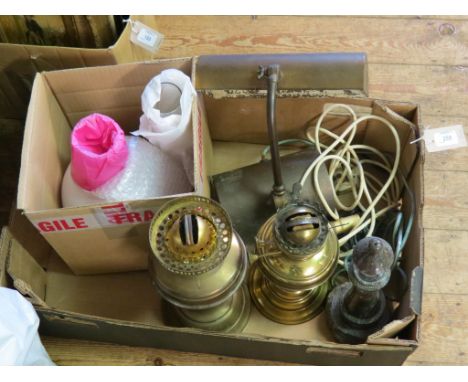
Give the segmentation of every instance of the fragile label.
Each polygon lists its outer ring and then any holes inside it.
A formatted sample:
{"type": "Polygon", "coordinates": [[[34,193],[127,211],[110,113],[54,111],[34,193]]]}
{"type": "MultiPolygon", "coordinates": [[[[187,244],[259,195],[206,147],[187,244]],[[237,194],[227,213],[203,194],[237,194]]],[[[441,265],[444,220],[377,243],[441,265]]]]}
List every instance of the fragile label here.
{"type": "Polygon", "coordinates": [[[157,208],[153,209],[132,209],[124,203],[116,203],[116,204],[95,208],[93,214],[85,214],[78,216],[73,216],[58,218],[48,218],[36,219],[33,223],[41,233],[49,233],[81,230],[101,228],[106,227],[120,227],[151,222],[157,208]]]}
{"type": "Polygon", "coordinates": [[[100,225],[105,227],[141,223],[150,222],[154,215],[154,211],[147,209],[141,209],[133,210],[129,208],[130,207],[123,203],[117,203],[117,204],[101,207],[96,209],[94,214],[100,225]]]}
{"type": "Polygon", "coordinates": [[[446,127],[425,129],[422,139],[424,139],[426,148],[428,152],[435,152],[458,148],[467,146],[467,143],[463,127],[462,125],[455,125],[446,127]]]}

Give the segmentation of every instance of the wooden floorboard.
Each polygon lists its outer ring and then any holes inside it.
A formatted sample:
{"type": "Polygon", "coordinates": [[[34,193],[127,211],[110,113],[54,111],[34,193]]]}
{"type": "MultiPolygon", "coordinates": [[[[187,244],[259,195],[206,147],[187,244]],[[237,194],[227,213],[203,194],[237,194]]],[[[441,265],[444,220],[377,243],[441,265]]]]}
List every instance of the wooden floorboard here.
{"type": "Polygon", "coordinates": [[[468,75],[468,68],[459,68],[451,66],[436,66],[369,64],[369,95],[374,98],[402,101],[410,101],[421,105],[423,115],[426,110],[432,115],[464,117],[468,116],[468,75]]]}
{"type": "Polygon", "coordinates": [[[424,289],[425,293],[461,296],[467,296],[468,284],[468,259],[467,252],[461,249],[468,248],[468,231],[438,230],[426,229],[424,238],[425,244],[424,279],[424,289]]]}
{"type": "MultiPolygon", "coordinates": [[[[425,170],[425,194],[423,214],[423,221],[424,227],[428,229],[461,230],[467,235],[468,219],[468,198],[466,186],[468,183],[468,172],[464,171],[435,171],[425,170]]],[[[457,247],[458,250],[466,254],[467,252],[466,248],[461,247],[457,247]]],[[[430,244],[436,245],[436,242],[430,244]]]]}
{"type": "Polygon", "coordinates": [[[339,17],[335,16],[309,17],[241,16],[237,17],[209,16],[197,16],[169,17],[159,16],[156,20],[157,29],[165,35],[165,41],[157,55],[164,57],[176,57],[209,54],[273,53],[296,52],[367,51],[370,63],[388,63],[435,65],[468,65],[468,19],[383,18],[379,17],[339,17]]]}
{"type": "Polygon", "coordinates": [[[424,293],[421,335],[421,343],[419,347],[408,359],[408,361],[424,362],[436,364],[468,365],[468,343],[467,339],[468,327],[468,317],[466,313],[468,305],[468,295],[459,293],[457,294],[434,294],[426,292],[424,293]]]}
{"type": "MultiPolygon", "coordinates": [[[[205,54],[352,51],[367,51],[369,63],[369,89],[371,97],[420,103],[424,125],[434,127],[463,123],[468,134],[468,17],[421,16],[399,17],[291,17],[281,19],[263,16],[253,17],[168,17],[158,16],[156,20],[157,29],[166,36],[158,57],[178,57],[205,54]]],[[[425,165],[425,191],[423,221],[425,229],[425,270],[421,345],[408,359],[406,365],[459,365],[468,363],[468,150],[468,148],[437,153],[427,154],[425,165]]],[[[144,348],[134,348],[83,341],[44,338],[44,342],[54,361],[60,364],[191,364],[267,364],[263,361],[248,360],[144,348]]]]}
{"type": "Polygon", "coordinates": [[[123,365],[135,366],[152,365],[158,366],[169,365],[189,365],[193,366],[202,365],[229,365],[233,366],[238,365],[252,366],[257,365],[293,365],[295,364],[278,363],[270,361],[255,360],[206,354],[192,353],[158,349],[152,348],[139,348],[87,341],[76,340],[60,339],[45,336],[42,340],[49,353],[53,361],[60,365],[112,365],[116,366],[123,365]]]}

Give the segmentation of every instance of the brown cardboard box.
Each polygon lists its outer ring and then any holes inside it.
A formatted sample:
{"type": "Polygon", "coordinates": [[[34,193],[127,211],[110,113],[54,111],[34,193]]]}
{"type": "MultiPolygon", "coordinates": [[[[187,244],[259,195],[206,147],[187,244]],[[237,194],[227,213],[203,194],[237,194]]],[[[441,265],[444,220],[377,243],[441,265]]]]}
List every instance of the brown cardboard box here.
{"type": "Polygon", "coordinates": [[[111,22],[108,16],[37,16],[35,20],[44,29],[44,38],[38,38],[37,28],[29,24],[37,32],[32,32],[28,35],[27,27],[23,18],[32,16],[0,16],[0,77],[0,152],[11,151],[7,159],[0,158],[0,169],[2,173],[0,180],[1,201],[0,206],[0,224],[6,224],[16,191],[20,157],[21,142],[23,135],[23,129],[35,75],[41,72],[133,62],[151,58],[151,54],[140,47],[132,44],[129,39],[130,25],[126,28],[124,33],[115,44],[106,48],[98,49],[19,44],[21,42],[61,45],[60,41],[69,46],[79,45],[92,47],[107,45],[112,39],[111,22]],[[62,39],[61,32],[74,37],[62,39]],[[5,43],[12,40],[18,43],[5,43]],[[95,46],[91,40],[96,41],[95,46]]]}
{"type": "Polygon", "coordinates": [[[56,46],[81,47],[94,48],[105,48],[112,44],[116,38],[116,26],[113,16],[97,15],[99,16],[73,15],[39,15],[35,16],[27,15],[5,15],[0,17],[0,42],[26,44],[56,46]]]}
{"type": "Polygon", "coordinates": [[[11,208],[16,195],[22,139],[26,115],[34,78],[37,72],[80,67],[115,64],[116,60],[109,49],[92,49],[34,45],[24,45],[20,43],[77,46],[108,46],[115,36],[112,26],[112,20],[107,16],[0,16],[0,154],[0,170],[2,174],[0,178],[0,224],[7,224],[11,208]],[[2,156],[7,151],[9,156],[2,156]]]}
{"type": "Polygon", "coordinates": [[[78,68],[110,65],[148,60],[155,56],[139,46],[133,44],[130,40],[131,28],[128,24],[124,31],[115,44],[108,47],[99,49],[36,45],[0,43],[0,92],[2,96],[0,100],[0,120],[4,119],[25,120],[33,82],[36,74],[45,71],[51,71],[78,68]]]}
{"type": "MultiPolygon", "coordinates": [[[[177,68],[190,76],[192,69],[192,59],[179,59],[120,65],[49,72],[38,74],[35,80],[25,128],[17,205],[21,209],[73,271],[78,274],[87,274],[141,270],[147,267],[147,231],[152,217],[162,203],[172,196],[154,199],[128,201],[124,203],[105,203],[88,207],[61,208],[60,193],[63,174],[70,161],[70,132],[76,122],[88,114],[99,112],[114,118],[127,133],[138,129],[141,113],[140,96],[149,80],[166,68],[177,68]]],[[[199,110],[195,100],[192,110],[194,149],[194,193],[206,194],[203,166],[199,110]]]]}
{"type": "MultiPolygon", "coordinates": [[[[51,335],[111,342],[130,345],[147,346],[242,357],[314,364],[341,365],[364,365],[401,364],[417,346],[419,339],[422,284],[423,232],[421,223],[423,179],[422,170],[423,156],[418,146],[408,143],[419,135],[419,108],[413,104],[381,101],[360,97],[346,97],[339,93],[333,95],[321,90],[310,94],[284,91],[278,100],[279,132],[280,139],[301,136],[304,127],[315,120],[327,104],[339,102],[372,111],[391,120],[397,128],[402,144],[402,171],[408,175],[410,185],[415,192],[417,209],[413,229],[403,255],[402,267],[409,277],[410,285],[397,310],[393,321],[362,345],[346,345],[334,343],[326,325],[323,313],[307,323],[291,326],[281,325],[268,320],[253,309],[248,325],[241,334],[212,333],[190,328],[171,328],[162,323],[161,300],[152,286],[147,272],[125,272],[103,275],[78,276],[74,274],[21,214],[17,213],[8,228],[4,229],[0,243],[0,282],[14,287],[30,299],[35,305],[41,319],[41,333],[51,335]]],[[[201,65],[195,76],[195,84],[199,92],[199,114],[202,131],[209,130],[209,134],[203,134],[208,150],[204,150],[205,163],[209,175],[258,161],[260,151],[268,141],[265,123],[265,99],[262,90],[224,89],[215,82],[205,86],[203,62],[207,58],[200,58],[201,65]],[[211,140],[213,145],[212,155],[209,146],[211,140]]],[[[387,131],[380,123],[370,122],[359,126],[358,139],[390,153],[394,150],[387,131]]],[[[343,123],[343,117],[338,114],[326,121],[325,126],[331,130],[343,123]]]]}
{"type": "MultiPolygon", "coordinates": [[[[97,49],[68,47],[74,45],[70,42],[67,46],[56,46],[61,44],[49,44],[55,46],[47,46],[47,41],[42,45],[34,45],[6,43],[7,37],[4,38],[0,44],[0,92],[2,96],[0,100],[0,120],[4,119],[25,120],[35,74],[45,71],[49,71],[108,65],[141,61],[153,57],[150,53],[142,48],[131,43],[129,38],[131,26],[127,26],[124,32],[114,45],[104,48],[97,49]]],[[[98,23],[95,18],[86,21],[92,24],[106,23],[108,16],[99,16],[103,19],[98,23]]],[[[90,28],[104,29],[109,27],[101,27],[97,25],[90,28]]],[[[21,16],[1,16],[8,18],[17,18],[21,16]]],[[[107,36],[100,44],[110,40],[107,36]]],[[[66,18],[69,16],[57,16],[57,18],[66,18]]],[[[14,41],[22,41],[18,37],[14,41]]],[[[45,15],[38,18],[47,18],[45,15]]],[[[67,22],[62,19],[63,24],[67,22]]]]}

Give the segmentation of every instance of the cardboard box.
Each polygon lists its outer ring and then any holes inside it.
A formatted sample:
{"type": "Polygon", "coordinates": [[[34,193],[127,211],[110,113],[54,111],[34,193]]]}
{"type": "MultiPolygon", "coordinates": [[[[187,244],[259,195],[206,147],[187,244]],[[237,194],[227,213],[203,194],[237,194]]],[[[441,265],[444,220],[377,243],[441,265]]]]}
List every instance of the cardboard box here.
{"type": "Polygon", "coordinates": [[[0,16],[0,42],[25,44],[74,47],[105,48],[112,44],[116,39],[116,26],[113,16],[97,15],[99,16],[74,15],[40,15],[36,16],[12,15],[5,16],[0,16]]]}
{"type": "Polygon", "coordinates": [[[25,120],[33,82],[36,74],[45,71],[50,71],[118,64],[147,60],[153,57],[148,51],[130,42],[130,28],[128,24],[124,31],[115,44],[108,47],[99,49],[66,47],[62,46],[54,46],[0,43],[0,91],[2,95],[0,99],[0,119],[25,120]]]}
{"type": "Polygon", "coordinates": [[[0,213],[0,224],[6,224],[16,193],[18,179],[21,145],[25,120],[35,75],[40,72],[117,64],[143,60],[143,54],[147,59],[152,56],[141,47],[133,45],[129,39],[129,26],[115,44],[107,48],[95,49],[5,43],[8,41],[25,42],[55,45],[59,44],[62,37],[56,36],[65,28],[64,33],[74,38],[64,38],[63,44],[70,46],[76,45],[98,46],[108,45],[113,38],[112,21],[108,16],[38,16],[26,23],[22,18],[31,18],[31,16],[0,16],[0,24],[0,76],[0,145],[0,152],[10,151],[7,159],[0,158],[0,190],[1,194],[0,213]],[[28,27],[34,29],[30,33],[28,27]],[[40,27],[34,25],[36,21],[40,27]]]}
{"type": "MultiPolygon", "coordinates": [[[[302,136],[304,127],[315,120],[326,105],[333,103],[346,103],[359,110],[369,110],[392,121],[397,129],[402,143],[402,169],[415,193],[417,207],[413,229],[403,255],[402,266],[409,278],[409,287],[396,311],[393,321],[369,338],[366,344],[348,345],[335,343],[328,331],[323,313],[305,324],[289,326],[273,323],[258,313],[254,307],[247,327],[241,334],[213,333],[191,328],[175,328],[166,326],[162,320],[161,300],[153,287],[146,271],[84,276],[74,275],[44,239],[38,234],[25,217],[17,213],[8,228],[3,230],[0,242],[0,282],[14,287],[32,301],[41,319],[40,333],[55,336],[103,341],[136,346],[152,346],[160,348],[299,363],[333,365],[399,365],[416,349],[419,339],[422,286],[423,247],[422,212],[423,188],[423,156],[419,146],[408,144],[419,135],[419,108],[414,104],[380,101],[357,96],[347,97],[345,92],[321,90],[305,93],[286,89],[277,101],[279,139],[302,136]]],[[[260,89],[246,88],[249,78],[235,87],[235,82],[231,82],[232,88],[222,88],[223,77],[213,81],[202,78],[216,58],[202,57],[195,64],[196,69],[195,84],[199,92],[198,115],[202,131],[210,130],[205,135],[204,165],[209,175],[250,164],[258,160],[260,151],[268,141],[265,118],[265,93],[260,89]],[[209,150],[210,141],[214,147],[209,150]]],[[[390,134],[380,123],[371,122],[360,124],[357,139],[390,153],[394,150],[390,134]]],[[[325,121],[325,128],[339,129],[344,121],[344,115],[337,114],[325,121]]]]}
{"type": "MultiPolygon", "coordinates": [[[[141,113],[141,93],[149,80],[167,68],[177,68],[190,76],[192,71],[192,59],[179,59],[91,68],[75,69],[37,74],[33,87],[24,136],[17,205],[21,209],[73,271],[78,274],[87,274],[141,270],[147,268],[147,231],[153,215],[172,196],[150,199],[108,203],[84,207],[62,208],[60,194],[63,175],[70,161],[70,134],[75,123],[88,114],[99,112],[114,118],[127,133],[138,129],[141,113]]],[[[194,159],[194,193],[206,194],[203,166],[202,139],[196,99],[192,107],[194,159]]]]}

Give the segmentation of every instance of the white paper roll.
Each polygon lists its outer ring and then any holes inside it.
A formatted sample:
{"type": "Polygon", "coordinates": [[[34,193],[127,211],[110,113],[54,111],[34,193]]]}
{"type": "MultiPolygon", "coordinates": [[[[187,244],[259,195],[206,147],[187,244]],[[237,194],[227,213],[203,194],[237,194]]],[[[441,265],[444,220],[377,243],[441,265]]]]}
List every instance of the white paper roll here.
{"type": "Polygon", "coordinates": [[[190,126],[192,105],[196,93],[189,77],[179,70],[169,68],[153,78],[146,86],[141,97],[143,115],[141,116],[139,130],[131,133],[147,138],[149,142],[157,146],[170,155],[180,159],[190,181],[193,185],[193,138],[190,126]]]}

